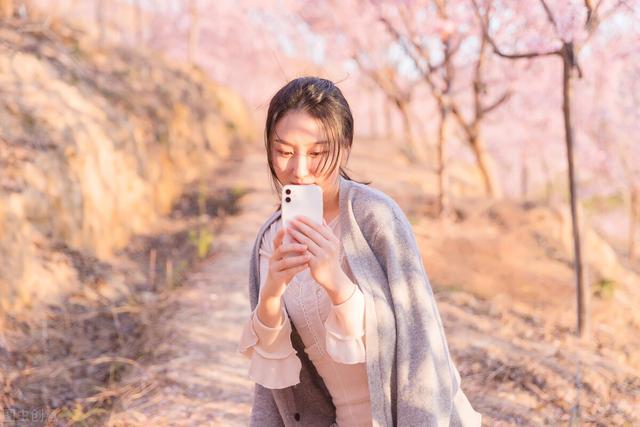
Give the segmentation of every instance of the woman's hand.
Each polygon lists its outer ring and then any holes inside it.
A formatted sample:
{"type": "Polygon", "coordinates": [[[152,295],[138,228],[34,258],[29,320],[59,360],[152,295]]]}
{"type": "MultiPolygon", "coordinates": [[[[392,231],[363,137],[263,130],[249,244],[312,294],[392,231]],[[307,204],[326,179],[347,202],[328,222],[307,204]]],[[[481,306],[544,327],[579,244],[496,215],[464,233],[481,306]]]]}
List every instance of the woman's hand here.
{"type": "Polygon", "coordinates": [[[310,257],[308,263],[312,277],[325,289],[334,304],[338,304],[346,300],[352,293],[355,285],[349,279],[341,268],[339,260],[341,243],[324,220],[322,225],[317,224],[302,215],[292,220],[289,232],[296,241],[306,246],[310,257]]]}
{"type": "Polygon", "coordinates": [[[273,241],[274,251],[269,261],[269,269],[265,284],[261,293],[264,298],[280,298],[284,293],[288,284],[297,273],[302,271],[308,267],[308,262],[310,258],[310,254],[306,253],[307,246],[299,243],[283,243],[286,230],[282,228],[277,233],[273,241]]]}

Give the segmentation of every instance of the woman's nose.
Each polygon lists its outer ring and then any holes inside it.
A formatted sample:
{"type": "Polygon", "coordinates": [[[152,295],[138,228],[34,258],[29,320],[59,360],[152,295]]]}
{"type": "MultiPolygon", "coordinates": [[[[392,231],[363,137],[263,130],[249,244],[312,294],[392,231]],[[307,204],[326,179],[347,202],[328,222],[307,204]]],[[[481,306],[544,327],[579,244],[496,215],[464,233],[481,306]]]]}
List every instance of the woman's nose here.
{"type": "Polygon", "coordinates": [[[294,158],[295,165],[294,163],[294,172],[296,176],[301,178],[307,176],[309,171],[308,170],[308,162],[306,156],[302,155],[299,155],[294,158]]]}

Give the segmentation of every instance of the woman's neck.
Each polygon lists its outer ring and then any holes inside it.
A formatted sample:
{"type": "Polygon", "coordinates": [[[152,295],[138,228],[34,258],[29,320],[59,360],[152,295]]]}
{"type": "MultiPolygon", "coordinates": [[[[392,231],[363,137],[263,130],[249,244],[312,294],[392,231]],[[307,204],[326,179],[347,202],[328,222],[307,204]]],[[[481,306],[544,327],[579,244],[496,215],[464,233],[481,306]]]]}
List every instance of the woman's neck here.
{"type": "Polygon", "coordinates": [[[339,213],[339,190],[336,185],[335,191],[331,194],[327,194],[323,202],[324,206],[323,212],[323,216],[326,222],[328,223],[336,217],[339,213]]]}

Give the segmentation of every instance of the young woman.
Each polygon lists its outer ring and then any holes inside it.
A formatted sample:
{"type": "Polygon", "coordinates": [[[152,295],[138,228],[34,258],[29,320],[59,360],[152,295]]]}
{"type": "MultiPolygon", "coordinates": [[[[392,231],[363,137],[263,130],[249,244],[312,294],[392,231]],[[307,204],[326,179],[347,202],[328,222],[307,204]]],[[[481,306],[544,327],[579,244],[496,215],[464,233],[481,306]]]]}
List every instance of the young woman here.
{"type": "Polygon", "coordinates": [[[250,376],[256,383],[250,424],[257,426],[419,426],[480,425],[480,414],[474,411],[460,387],[460,377],[450,357],[439,314],[410,224],[397,204],[382,192],[350,179],[345,170],[353,139],[353,120],[348,103],[338,88],[328,80],[304,76],[292,81],[279,90],[270,102],[265,129],[266,154],[274,186],[279,196],[285,184],[316,184],[323,189],[324,223],[320,226],[301,216],[287,230],[282,227],[279,209],[268,219],[258,232],[250,265],[250,296],[252,311],[243,329],[238,350],[250,359],[250,376]],[[290,235],[292,243],[285,243],[285,233],[290,235]]]}

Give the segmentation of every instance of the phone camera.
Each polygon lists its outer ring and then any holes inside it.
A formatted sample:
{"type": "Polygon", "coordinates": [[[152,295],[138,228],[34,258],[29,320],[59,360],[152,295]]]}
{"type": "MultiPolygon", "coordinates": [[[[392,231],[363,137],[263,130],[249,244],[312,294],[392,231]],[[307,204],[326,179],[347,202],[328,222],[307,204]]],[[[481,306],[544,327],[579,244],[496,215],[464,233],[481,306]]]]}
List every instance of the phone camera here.
{"type": "Polygon", "coordinates": [[[286,197],[285,200],[285,202],[289,203],[290,201],[291,203],[291,198],[290,197],[286,197]]]}
{"type": "Polygon", "coordinates": [[[291,190],[290,189],[286,189],[285,192],[287,195],[291,194],[291,190]]]}

